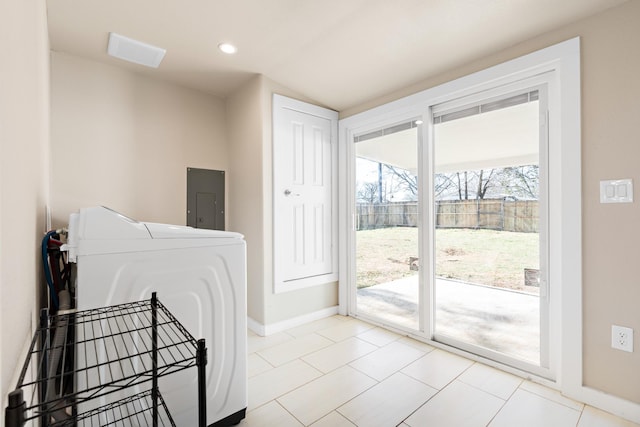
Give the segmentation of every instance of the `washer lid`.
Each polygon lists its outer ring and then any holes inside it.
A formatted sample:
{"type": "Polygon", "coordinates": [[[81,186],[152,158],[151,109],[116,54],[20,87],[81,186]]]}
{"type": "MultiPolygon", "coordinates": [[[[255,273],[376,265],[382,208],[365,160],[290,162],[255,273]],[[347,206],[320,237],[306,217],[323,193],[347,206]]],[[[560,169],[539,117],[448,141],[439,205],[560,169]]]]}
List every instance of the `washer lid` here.
{"type": "Polygon", "coordinates": [[[198,229],[186,226],[174,225],[155,223],[149,223],[145,222],[144,224],[148,230],[153,239],[181,239],[204,238],[226,238],[243,239],[243,235],[239,233],[226,231],[203,229],[198,229]]]}
{"type": "Polygon", "coordinates": [[[69,234],[69,239],[75,242],[82,240],[97,240],[150,239],[152,238],[147,228],[141,223],[104,206],[99,207],[82,208],[78,214],[70,219],[69,234]]]}

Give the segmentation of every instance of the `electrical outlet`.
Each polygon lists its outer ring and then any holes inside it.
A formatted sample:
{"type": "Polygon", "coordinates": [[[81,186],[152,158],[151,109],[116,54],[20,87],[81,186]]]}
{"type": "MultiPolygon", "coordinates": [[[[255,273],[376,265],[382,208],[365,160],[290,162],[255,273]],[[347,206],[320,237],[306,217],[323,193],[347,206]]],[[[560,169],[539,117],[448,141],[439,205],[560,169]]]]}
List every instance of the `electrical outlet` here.
{"type": "Polygon", "coordinates": [[[616,325],[612,325],[612,342],[611,344],[612,348],[621,350],[629,352],[633,352],[633,329],[616,325]]]}

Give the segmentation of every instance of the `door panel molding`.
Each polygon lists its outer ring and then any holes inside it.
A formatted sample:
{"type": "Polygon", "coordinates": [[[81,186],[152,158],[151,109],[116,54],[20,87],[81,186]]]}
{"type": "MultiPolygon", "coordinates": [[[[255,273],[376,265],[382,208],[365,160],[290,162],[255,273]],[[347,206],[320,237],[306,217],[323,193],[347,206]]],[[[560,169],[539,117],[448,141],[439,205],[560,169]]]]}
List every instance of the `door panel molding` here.
{"type": "Polygon", "coordinates": [[[337,281],[338,276],[337,235],[337,151],[336,147],[338,112],[275,94],[273,100],[273,252],[274,292],[284,292],[337,281]]]}

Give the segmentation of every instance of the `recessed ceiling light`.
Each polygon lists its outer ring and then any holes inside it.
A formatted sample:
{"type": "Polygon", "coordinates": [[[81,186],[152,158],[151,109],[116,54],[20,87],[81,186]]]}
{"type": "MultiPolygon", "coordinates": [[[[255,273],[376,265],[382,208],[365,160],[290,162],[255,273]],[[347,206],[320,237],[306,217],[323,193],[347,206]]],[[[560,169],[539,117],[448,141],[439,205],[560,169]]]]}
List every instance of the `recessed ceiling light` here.
{"type": "Polygon", "coordinates": [[[229,43],[220,43],[218,46],[219,50],[227,54],[234,54],[237,52],[237,48],[233,45],[229,43]]]}

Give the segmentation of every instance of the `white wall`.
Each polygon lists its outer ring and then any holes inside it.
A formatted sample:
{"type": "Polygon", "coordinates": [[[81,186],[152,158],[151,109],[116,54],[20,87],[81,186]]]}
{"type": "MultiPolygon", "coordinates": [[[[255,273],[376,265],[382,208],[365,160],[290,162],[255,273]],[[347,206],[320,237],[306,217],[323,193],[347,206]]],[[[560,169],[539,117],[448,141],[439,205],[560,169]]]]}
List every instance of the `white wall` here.
{"type": "Polygon", "coordinates": [[[248,316],[263,324],[265,316],[263,248],[263,215],[265,195],[262,186],[262,141],[263,113],[260,99],[261,93],[261,78],[256,76],[228,99],[226,104],[228,121],[230,170],[229,175],[230,211],[234,213],[229,219],[229,227],[244,234],[247,244],[247,302],[248,316]]]}
{"type": "Polygon", "coordinates": [[[257,76],[227,100],[230,146],[232,191],[231,206],[235,213],[231,221],[232,227],[246,236],[248,251],[248,316],[267,329],[278,323],[285,322],[337,306],[337,282],[279,294],[273,293],[273,256],[272,169],[272,94],[276,93],[300,99],[307,102],[313,102],[262,76],[257,76]]]}
{"type": "Polygon", "coordinates": [[[139,75],[126,70],[66,54],[53,52],[51,58],[51,147],[52,177],[51,196],[54,225],[66,225],[69,213],[88,206],[105,205],[136,219],[147,221],[186,224],[186,167],[222,170],[228,169],[228,157],[224,101],[216,97],[139,75]]]}
{"type": "Polygon", "coordinates": [[[48,202],[49,80],[49,47],[47,31],[45,0],[3,0],[0,4],[0,50],[3,56],[0,62],[0,309],[0,392],[2,396],[2,411],[0,415],[0,425],[4,425],[4,410],[7,393],[15,387],[14,378],[24,359],[25,343],[32,336],[31,324],[36,315],[36,306],[44,290],[38,249],[45,228],[44,219],[45,206],[48,202]]]}

